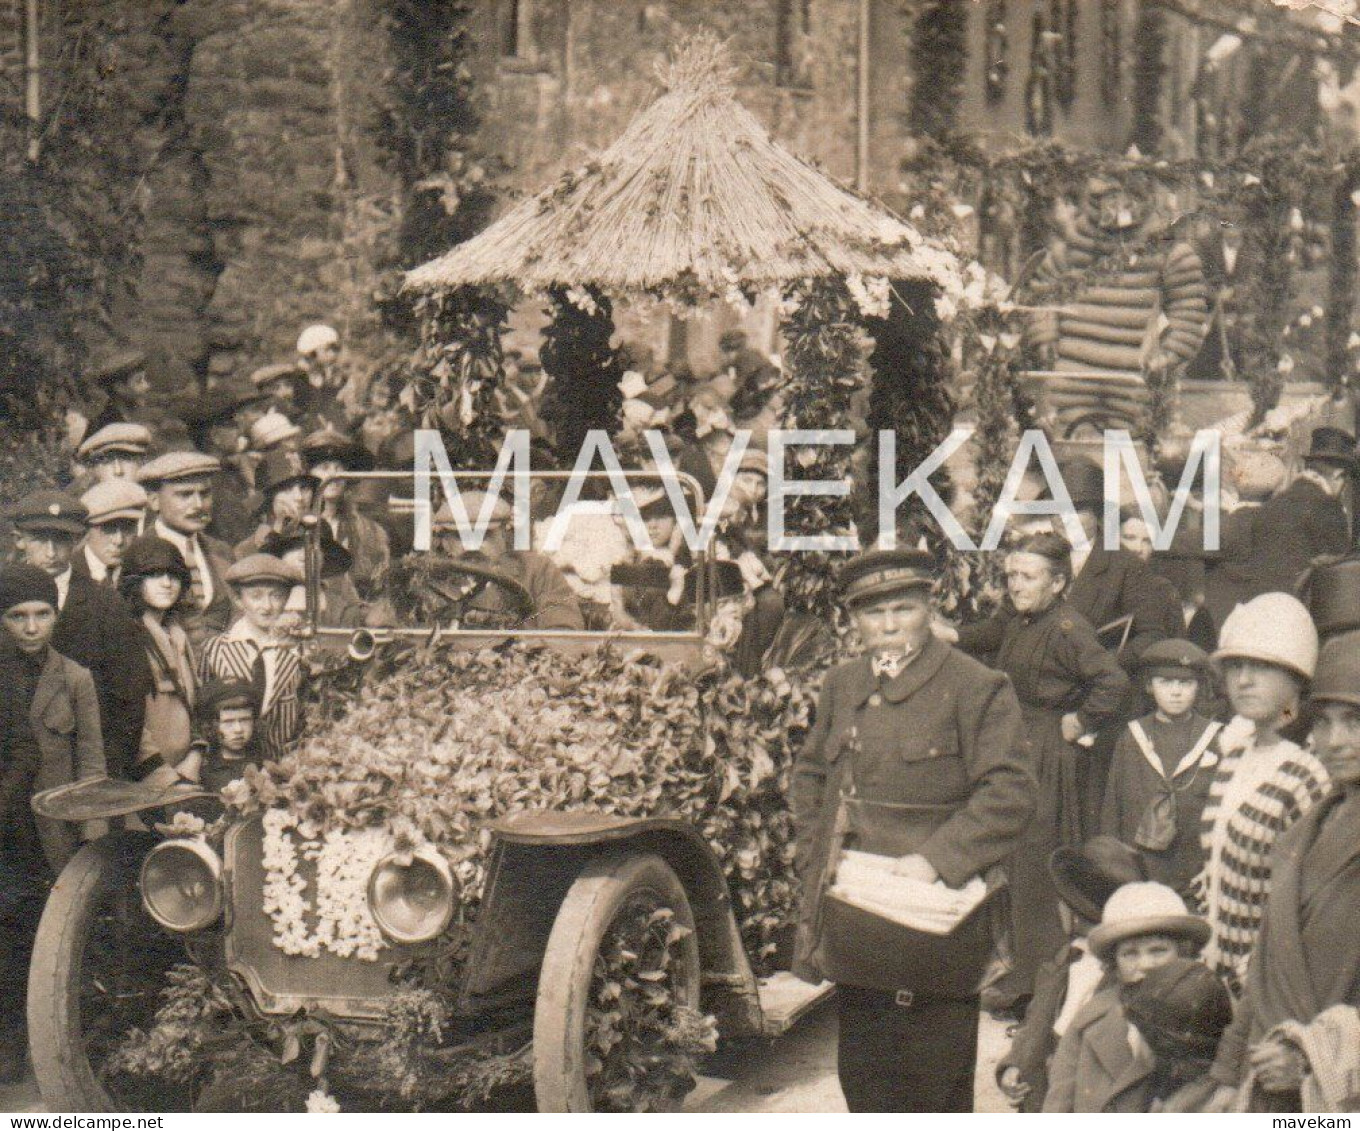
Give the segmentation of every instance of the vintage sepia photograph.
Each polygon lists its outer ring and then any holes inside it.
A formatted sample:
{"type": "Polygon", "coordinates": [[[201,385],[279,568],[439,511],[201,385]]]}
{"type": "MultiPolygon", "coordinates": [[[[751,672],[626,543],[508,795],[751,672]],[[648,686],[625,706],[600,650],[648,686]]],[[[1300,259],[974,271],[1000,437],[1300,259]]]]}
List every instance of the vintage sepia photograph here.
{"type": "Polygon", "coordinates": [[[0,0],[0,1115],[11,1128],[190,1128],[210,1113],[970,1113],[1268,1113],[1274,1127],[1345,1127],[1360,1108],[1360,12],[1358,0],[0,0]]]}

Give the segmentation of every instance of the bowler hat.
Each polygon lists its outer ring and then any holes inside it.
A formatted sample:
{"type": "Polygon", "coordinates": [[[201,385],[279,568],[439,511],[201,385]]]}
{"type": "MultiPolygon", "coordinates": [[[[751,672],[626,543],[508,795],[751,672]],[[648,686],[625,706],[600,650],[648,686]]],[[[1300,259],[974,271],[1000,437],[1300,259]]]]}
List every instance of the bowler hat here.
{"type": "Polygon", "coordinates": [[[1351,631],[1330,638],[1322,647],[1318,660],[1308,702],[1310,709],[1324,702],[1337,702],[1360,707],[1360,631],[1351,631]]]}
{"type": "Polygon", "coordinates": [[[1232,999],[1222,980],[1202,961],[1179,957],[1151,971],[1128,993],[1124,1008],[1129,1020],[1147,1042],[1159,1061],[1172,1062],[1188,1059],[1208,1061],[1214,1057],[1223,1034],[1233,1019],[1232,999]]]}
{"type": "Polygon", "coordinates": [[[1303,457],[1306,462],[1321,463],[1344,467],[1354,472],[1356,468],[1356,441],[1354,436],[1342,429],[1330,426],[1323,426],[1313,430],[1310,439],[1310,447],[1303,457]]]}
{"type": "Polygon", "coordinates": [[[839,578],[843,599],[848,607],[863,606],[905,591],[931,588],[935,580],[935,562],[929,552],[906,549],[876,549],[857,555],[841,568],[839,578]]]}
{"type": "Polygon", "coordinates": [[[1086,921],[1097,924],[1100,920],[1106,901],[1122,885],[1148,879],[1145,860],[1136,849],[1111,836],[1099,835],[1078,846],[1061,846],[1049,856],[1048,867],[1053,884],[1063,902],[1086,921]]]}
{"type": "Polygon", "coordinates": [[[1123,884],[1106,900],[1099,923],[1091,932],[1089,938],[1091,951],[1102,960],[1110,960],[1118,943],[1129,939],[1150,935],[1163,935],[1190,940],[1202,947],[1212,934],[1208,922],[1199,916],[1190,914],[1182,898],[1171,888],[1161,883],[1141,881],[1123,884]]]}
{"type": "Polygon", "coordinates": [[[314,488],[320,481],[305,467],[301,454],[287,451],[271,451],[266,455],[257,472],[257,487],[263,497],[262,508],[267,507],[274,494],[284,487],[295,482],[302,482],[314,488]]]}
{"type": "Polygon", "coordinates": [[[42,532],[47,531],[66,534],[75,537],[84,533],[88,524],[88,513],[86,507],[77,500],[62,492],[48,490],[33,492],[23,497],[7,514],[15,529],[27,532],[42,532]]]}

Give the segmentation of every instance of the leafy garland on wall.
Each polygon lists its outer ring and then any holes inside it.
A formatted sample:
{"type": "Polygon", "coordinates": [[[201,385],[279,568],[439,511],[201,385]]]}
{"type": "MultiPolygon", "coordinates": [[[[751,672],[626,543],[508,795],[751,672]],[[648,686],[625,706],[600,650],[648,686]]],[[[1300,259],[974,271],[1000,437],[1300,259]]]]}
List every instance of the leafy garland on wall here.
{"type": "Polygon", "coordinates": [[[968,65],[968,37],[969,5],[953,0],[909,0],[903,6],[904,13],[911,19],[907,33],[910,38],[911,73],[914,77],[908,117],[911,132],[922,137],[941,137],[955,127],[968,65]]]}
{"type": "Polygon", "coordinates": [[[494,394],[504,375],[502,343],[510,308],[504,296],[484,288],[461,288],[450,293],[423,297],[416,310],[422,330],[420,345],[412,361],[403,401],[422,427],[440,430],[452,467],[468,469],[494,467],[504,430],[494,394]]]}
{"type": "Polygon", "coordinates": [[[406,195],[399,250],[405,267],[421,263],[475,234],[487,222],[494,197],[487,185],[487,170],[472,149],[472,138],[479,126],[470,67],[475,47],[468,25],[475,6],[467,0],[379,0],[380,18],[387,30],[393,61],[384,104],[374,124],[374,138],[387,166],[399,176],[406,195]]]}
{"type": "MultiPolygon", "coordinates": [[[[842,279],[829,277],[800,284],[785,298],[782,329],[785,343],[784,362],[787,378],[784,429],[826,430],[844,427],[852,415],[852,403],[864,387],[867,378],[864,335],[857,306],[842,279]]],[[[776,581],[790,607],[814,614],[833,624],[838,611],[835,571],[846,555],[820,551],[781,555],[776,581]]],[[[847,534],[855,530],[855,504],[851,497],[795,496],[786,499],[785,528],[788,537],[847,534]]],[[[848,445],[826,445],[792,449],[785,477],[850,483],[855,454],[848,445]]]]}
{"type": "Polygon", "coordinates": [[[539,358],[550,380],[542,408],[543,418],[554,422],[557,453],[573,460],[590,429],[603,429],[613,436],[618,430],[623,397],[618,385],[625,369],[619,350],[609,343],[614,330],[611,301],[595,288],[556,288],[549,293],[551,320],[544,332],[539,358]]]}

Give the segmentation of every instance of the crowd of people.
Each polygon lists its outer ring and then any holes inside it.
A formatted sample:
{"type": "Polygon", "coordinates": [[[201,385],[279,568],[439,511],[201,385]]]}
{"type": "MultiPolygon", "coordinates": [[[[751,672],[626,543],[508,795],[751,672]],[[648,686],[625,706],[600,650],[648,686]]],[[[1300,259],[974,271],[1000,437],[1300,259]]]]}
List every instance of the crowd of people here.
{"type": "MultiPolygon", "coordinates": [[[[819,908],[842,844],[898,857],[900,875],[955,888],[1004,871],[1009,897],[1001,966],[983,994],[939,995],[928,986],[840,985],[840,1075],[852,1110],[970,1110],[979,1008],[1012,1019],[1017,1032],[997,1075],[1004,1093],[1025,1110],[1321,1109],[1360,1094],[1360,949],[1342,921],[1360,896],[1360,637],[1359,588],[1353,616],[1316,623],[1298,585],[1324,555],[1346,554],[1352,537],[1346,500],[1358,470],[1353,436],[1320,428],[1295,478],[1266,500],[1244,499],[1227,515],[1220,552],[1204,553],[1196,499],[1169,551],[1157,552],[1141,513],[1121,517],[1119,551],[1103,548],[1103,469],[1078,461],[1060,469],[1090,546],[1076,548],[1050,519],[1012,523],[1001,606],[980,623],[947,624],[931,600],[937,564],[923,551],[871,551],[843,567],[843,596],[864,653],[828,674],[813,730],[796,764],[792,799],[805,904],[794,971],[815,980],[830,968],[819,908]]],[[[312,325],[298,339],[298,357],[179,400],[152,396],[141,355],[122,353],[94,369],[89,411],[72,414],[69,486],[30,494],[9,510],[13,560],[0,567],[0,680],[0,871],[0,1079],[25,1071],[24,996],[28,954],[47,887],[77,843],[74,830],[33,815],[34,792],[90,776],[217,788],[298,740],[307,670],[298,638],[310,517],[319,529],[319,604],[328,625],[386,625],[399,615],[393,578],[409,577],[410,527],[348,471],[411,471],[413,422],[392,383],[353,372],[334,329],[312,325]]],[[[719,370],[703,381],[630,357],[619,441],[628,467],[655,472],[640,431],[661,428],[681,469],[710,497],[738,428],[753,435],[717,525],[708,653],[745,675],[818,663],[836,648],[834,627],[785,605],[779,560],[766,547],[764,433],[780,419],[779,367],[735,332],[724,336],[719,370]]],[[[557,631],[671,632],[693,627],[699,579],[668,496],[654,481],[635,494],[652,546],[634,549],[617,523],[590,529],[555,555],[512,547],[508,501],[464,491],[466,511],[491,518],[482,547],[466,552],[447,503],[433,517],[435,556],[490,584],[456,585],[427,569],[433,595],[457,602],[460,623],[557,631]]],[[[554,441],[537,365],[511,354],[499,403],[505,426],[528,428],[539,451],[554,441]]],[[[535,483],[534,518],[547,521],[559,508],[552,484],[535,483]]]]}

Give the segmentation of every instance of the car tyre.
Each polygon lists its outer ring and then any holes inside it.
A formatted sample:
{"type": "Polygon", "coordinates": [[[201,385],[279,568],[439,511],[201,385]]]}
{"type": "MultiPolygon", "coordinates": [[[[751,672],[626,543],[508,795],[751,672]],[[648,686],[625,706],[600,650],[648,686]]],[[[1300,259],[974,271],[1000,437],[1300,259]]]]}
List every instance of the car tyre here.
{"type": "MultiPolygon", "coordinates": [[[[533,1067],[535,1094],[540,1112],[588,1112],[601,1109],[598,1082],[590,1078],[590,1015],[597,1002],[605,954],[638,915],[663,916],[681,928],[664,965],[666,983],[675,1006],[697,1010],[700,1004],[701,964],[693,916],[684,887],[670,866],[657,855],[610,855],[591,862],[571,886],[556,916],[541,969],[534,1014],[533,1067]]],[[[649,1101],[651,1111],[680,1105],[662,1098],[649,1101]]]]}

